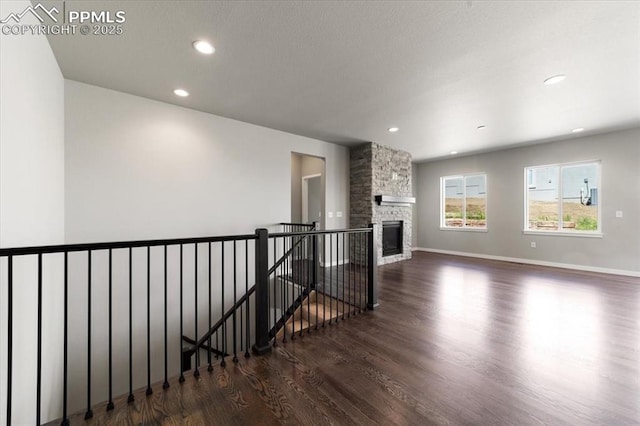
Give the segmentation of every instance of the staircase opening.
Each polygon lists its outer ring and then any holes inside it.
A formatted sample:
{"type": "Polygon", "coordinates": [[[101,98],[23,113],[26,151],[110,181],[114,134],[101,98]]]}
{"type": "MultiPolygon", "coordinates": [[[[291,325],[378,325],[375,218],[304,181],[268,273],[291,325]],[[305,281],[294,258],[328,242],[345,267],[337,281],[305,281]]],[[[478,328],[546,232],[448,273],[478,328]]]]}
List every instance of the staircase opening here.
{"type": "Polygon", "coordinates": [[[400,254],[403,254],[403,221],[383,221],[382,243],[383,251],[383,257],[400,254]]]}

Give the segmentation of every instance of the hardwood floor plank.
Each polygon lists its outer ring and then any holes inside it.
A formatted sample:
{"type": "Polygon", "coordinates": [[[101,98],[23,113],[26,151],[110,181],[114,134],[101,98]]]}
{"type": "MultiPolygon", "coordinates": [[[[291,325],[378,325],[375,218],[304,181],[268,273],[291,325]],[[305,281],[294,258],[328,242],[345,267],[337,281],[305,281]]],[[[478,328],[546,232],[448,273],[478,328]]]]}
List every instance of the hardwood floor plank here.
{"type": "Polygon", "coordinates": [[[104,403],[94,408],[95,418],[85,423],[81,413],[71,419],[71,424],[104,425],[260,424],[385,425],[393,424],[476,425],[640,425],[640,279],[627,277],[416,252],[412,260],[379,267],[379,309],[305,333],[304,338],[281,344],[264,357],[242,358],[237,366],[229,361],[225,370],[216,365],[212,373],[203,372],[198,380],[189,374],[184,385],[172,378],[168,391],[155,384],[153,396],[137,390],[135,403],[127,404],[125,396],[116,400],[116,410],[106,413],[104,403]]]}

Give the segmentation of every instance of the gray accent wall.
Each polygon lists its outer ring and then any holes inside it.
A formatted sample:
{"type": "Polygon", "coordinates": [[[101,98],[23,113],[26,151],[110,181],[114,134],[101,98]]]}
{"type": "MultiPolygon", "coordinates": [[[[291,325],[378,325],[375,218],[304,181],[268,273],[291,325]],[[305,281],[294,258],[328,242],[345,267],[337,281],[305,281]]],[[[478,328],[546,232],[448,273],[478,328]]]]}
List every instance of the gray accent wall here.
{"type": "Polygon", "coordinates": [[[419,164],[417,168],[418,246],[426,249],[529,260],[535,263],[554,263],[587,268],[625,272],[640,273],[640,128],[589,136],[567,140],[419,164]],[[576,161],[601,160],[601,180],[600,201],[603,237],[599,238],[524,234],[524,167],[576,161]],[[440,229],[439,217],[440,203],[440,176],[484,172],[487,176],[487,232],[469,232],[440,229]],[[616,218],[616,211],[623,211],[623,218],[616,218]],[[536,248],[531,248],[531,242],[536,242],[536,248]]]}

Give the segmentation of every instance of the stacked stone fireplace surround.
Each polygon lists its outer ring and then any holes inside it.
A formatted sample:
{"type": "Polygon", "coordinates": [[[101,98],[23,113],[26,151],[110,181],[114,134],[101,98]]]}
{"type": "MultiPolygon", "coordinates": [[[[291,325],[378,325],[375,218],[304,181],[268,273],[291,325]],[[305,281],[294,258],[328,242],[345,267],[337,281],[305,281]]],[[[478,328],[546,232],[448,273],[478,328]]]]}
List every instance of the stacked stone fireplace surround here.
{"type": "MultiPolygon", "coordinates": [[[[391,263],[411,258],[411,248],[412,210],[411,206],[403,205],[378,205],[375,200],[376,195],[403,197],[412,197],[411,178],[412,172],[411,153],[394,149],[374,143],[367,143],[350,149],[350,227],[355,228],[366,227],[371,223],[376,224],[377,236],[377,249],[378,265],[391,263]],[[403,221],[403,248],[401,254],[382,257],[382,221],[403,221]]],[[[350,251],[351,261],[359,262],[362,254],[357,252],[357,247],[351,246],[350,251]]]]}

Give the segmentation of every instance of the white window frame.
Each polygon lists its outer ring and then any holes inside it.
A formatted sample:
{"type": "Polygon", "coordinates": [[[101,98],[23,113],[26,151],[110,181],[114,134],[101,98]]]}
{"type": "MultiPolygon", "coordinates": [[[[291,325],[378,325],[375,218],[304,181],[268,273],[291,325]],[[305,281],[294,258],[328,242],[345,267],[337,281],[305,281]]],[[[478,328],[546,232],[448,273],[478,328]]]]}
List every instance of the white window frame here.
{"type": "Polygon", "coordinates": [[[446,176],[440,177],[440,230],[470,232],[488,232],[488,185],[487,174],[483,172],[477,172],[479,173],[474,173],[446,176]],[[485,227],[466,227],[466,179],[470,177],[477,177],[482,176],[485,182],[485,227]],[[449,179],[463,179],[463,207],[462,211],[463,223],[463,227],[458,227],[446,226],[445,217],[445,182],[449,179]]]}
{"type": "Polygon", "coordinates": [[[524,211],[523,234],[540,235],[567,236],[574,237],[603,238],[602,225],[602,194],[601,189],[602,173],[601,160],[587,160],[583,161],[528,166],[524,168],[524,211]],[[597,180],[596,187],[598,191],[597,201],[598,215],[597,219],[598,229],[593,231],[584,230],[568,231],[563,231],[563,220],[564,216],[563,212],[562,191],[562,171],[564,167],[574,167],[584,165],[595,165],[597,168],[597,180]],[[533,178],[535,183],[535,168],[558,167],[558,201],[559,207],[558,226],[557,230],[539,230],[529,229],[529,205],[528,190],[536,187],[532,185],[530,179],[533,178]],[[533,172],[530,175],[529,171],[533,172]]]}

